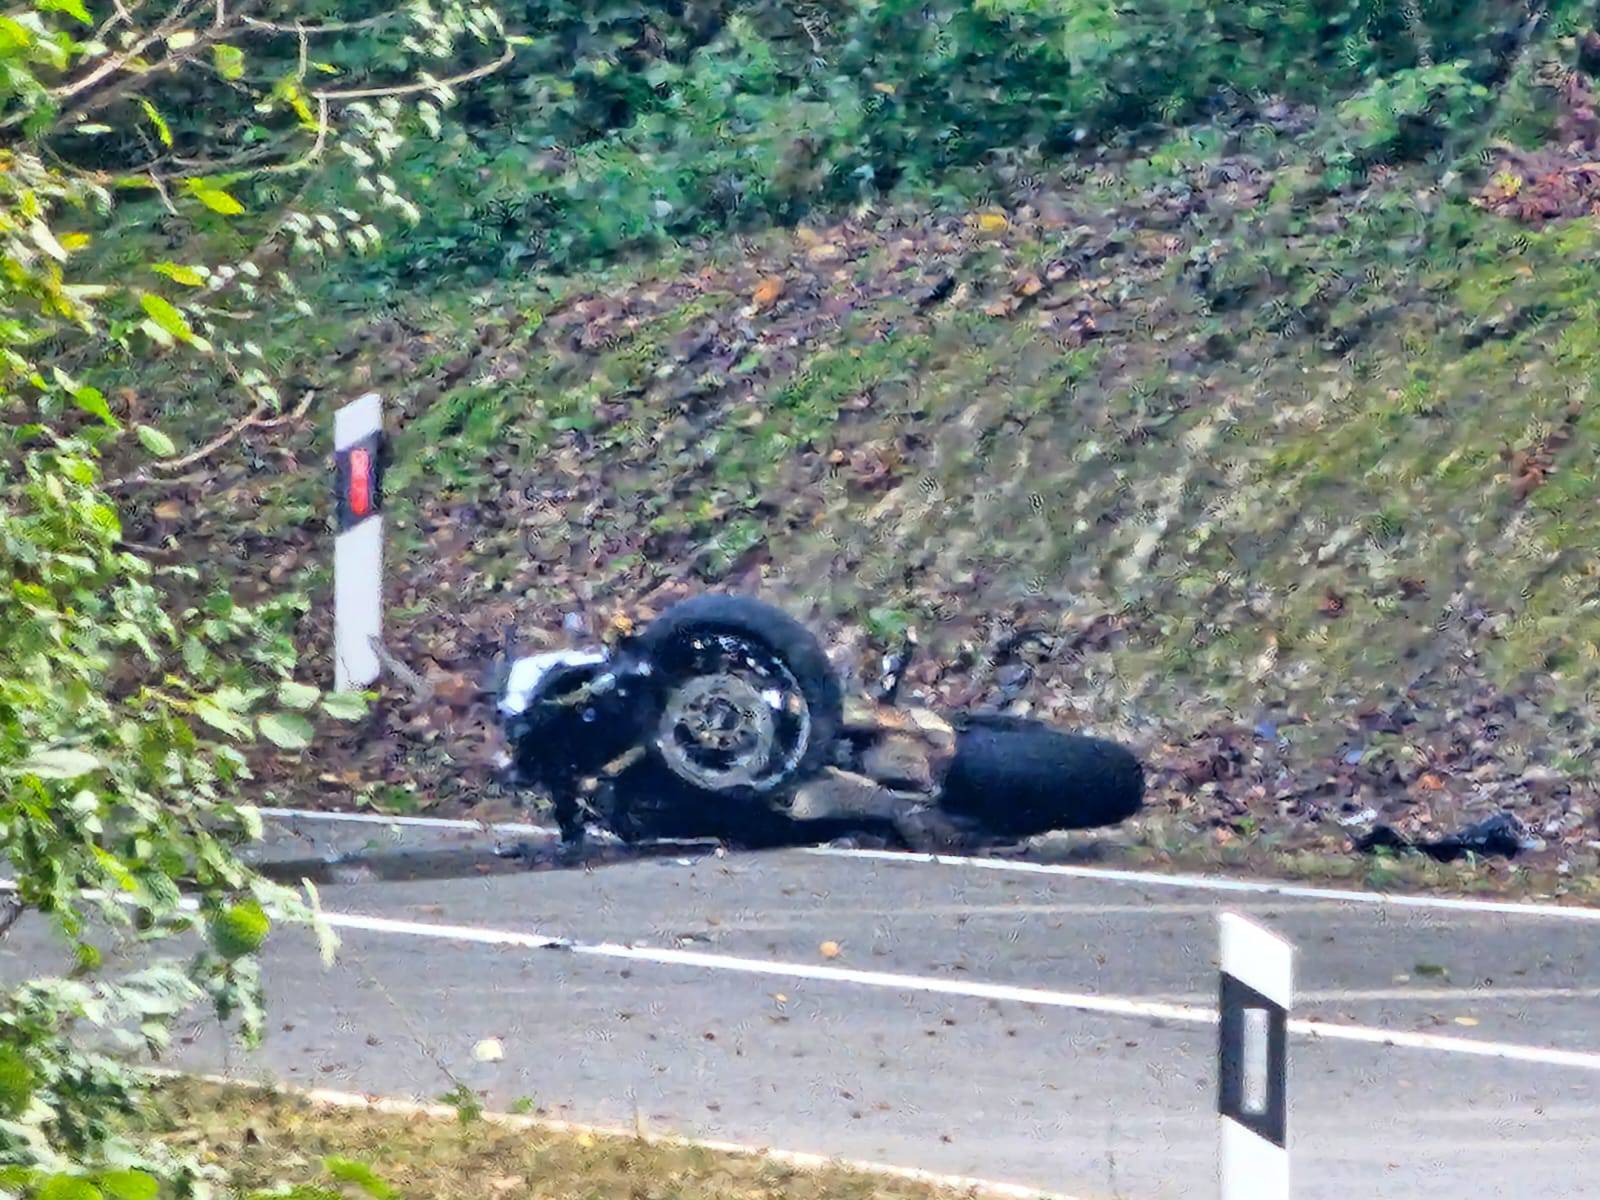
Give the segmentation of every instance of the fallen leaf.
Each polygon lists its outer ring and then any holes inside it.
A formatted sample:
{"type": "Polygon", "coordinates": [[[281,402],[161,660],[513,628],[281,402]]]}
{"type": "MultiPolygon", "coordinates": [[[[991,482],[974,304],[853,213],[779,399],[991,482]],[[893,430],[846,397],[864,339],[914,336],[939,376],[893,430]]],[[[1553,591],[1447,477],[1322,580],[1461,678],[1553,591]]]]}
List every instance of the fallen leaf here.
{"type": "Polygon", "coordinates": [[[184,510],[182,504],[175,500],[168,500],[155,505],[152,511],[158,519],[168,521],[176,521],[182,518],[184,510]]]}
{"type": "Polygon", "coordinates": [[[498,1038],[488,1038],[479,1041],[474,1047],[473,1052],[474,1059],[480,1062],[498,1062],[504,1058],[504,1050],[503,1045],[498,1038]]]}
{"type": "Polygon", "coordinates": [[[981,232],[990,233],[1000,233],[1006,231],[1009,227],[1009,221],[1003,213],[991,211],[978,214],[975,224],[981,232]]]}
{"type": "Polygon", "coordinates": [[[841,949],[838,943],[830,940],[822,943],[819,948],[819,952],[821,956],[827,959],[833,959],[838,957],[841,953],[841,949]]]}
{"type": "Polygon", "coordinates": [[[1455,1018],[1455,1023],[1462,1026],[1471,1027],[1475,1027],[1481,1023],[1476,1018],[1465,1016],[1455,1018]]]}
{"type": "Polygon", "coordinates": [[[784,281],[780,276],[772,275],[762,280],[755,290],[752,296],[752,301],[758,309],[765,309],[770,307],[782,296],[785,286],[784,281]]]}
{"type": "Polygon", "coordinates": [[[832,243],[823,243],[808,249],[807,256],[811,262],[821,264],[839,261],[846,255],[842,247],[832,243]]]}

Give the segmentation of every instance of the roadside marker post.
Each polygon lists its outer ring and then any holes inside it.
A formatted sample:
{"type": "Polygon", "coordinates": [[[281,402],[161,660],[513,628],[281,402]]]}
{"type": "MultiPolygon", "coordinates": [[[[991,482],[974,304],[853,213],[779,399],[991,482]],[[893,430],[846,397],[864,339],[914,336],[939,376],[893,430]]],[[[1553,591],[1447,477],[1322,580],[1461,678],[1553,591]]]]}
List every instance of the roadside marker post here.
{"type": "Polygon", "coordinates": [[[1290,1186],[1287,1116],[1287,1025],[1292,996],[1293,948],[1290,943],[1236,914],[1221,914],[1219,1073],[1221,1200],[1289,1200],[1290,1186]]]}
{"type": "Polygon", "coordinates": [[[368,686],[378,678],[382,665],[377,650],[382,634],[382,481],[384,450],[381,397],[370,392],[336,411],[334,425],[336,480],[335,605],[334,628],[335,687],[341,691],[368,686]]]}

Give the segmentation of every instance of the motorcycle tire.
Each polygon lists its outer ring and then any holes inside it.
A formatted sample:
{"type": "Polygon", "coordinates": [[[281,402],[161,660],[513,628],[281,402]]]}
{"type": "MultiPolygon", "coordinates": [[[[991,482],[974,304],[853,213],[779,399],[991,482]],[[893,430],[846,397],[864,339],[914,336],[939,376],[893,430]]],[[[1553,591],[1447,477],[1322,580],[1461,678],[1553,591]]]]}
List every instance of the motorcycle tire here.
{"type": "Polygon", "coordinates": [[[1036,720],[996,714],[972,714],[957,720],[957,749],[946,779],[940,807],[978,823],[987,831],[1006,837],[1027,837],[1058,830],[1084,829],[1116,824],[1136,814],[1144,803],[1144,771],[1137,757],[1124,747],[1102,739],[1064,733],[1036,720]]]}
{"type": "MultiPolygon", "coordinates": [[[[842,720],[842,694],[839,680],[817,639],[801,624],[772,605],[745,596],[709,594],[679,602],[643,628],[633,650],[646,658],[656,675],[652,710],[646,719],[648,760],[699,793],[753,802],[774,798],[821,767],[831,756],[842,720]],[[727,737],[759,740],[765,731],[781,749],[765,752],[779,761],[769,769],[764,760],[760,778],[741,776],[742,767],[719,773],[715,758],[724,751],[695,744],[684,748],[673,720],[673,703],[709,679],[724,679],[736,702],[743,698],[745,711],[762,707],[753,701],[768,687],[781,688],[794,703],[776,712],[756,712],[756,720],[771,725],[770,731],[737,729],[727,737]],[[727,674],[712,675],[718,667],[727,674]]],[[[714,682],[706,685],[707,706],[720,703],[714,682]]],[[[736,703],[723,705],[726,710],[740,710],[736,703]]]]}

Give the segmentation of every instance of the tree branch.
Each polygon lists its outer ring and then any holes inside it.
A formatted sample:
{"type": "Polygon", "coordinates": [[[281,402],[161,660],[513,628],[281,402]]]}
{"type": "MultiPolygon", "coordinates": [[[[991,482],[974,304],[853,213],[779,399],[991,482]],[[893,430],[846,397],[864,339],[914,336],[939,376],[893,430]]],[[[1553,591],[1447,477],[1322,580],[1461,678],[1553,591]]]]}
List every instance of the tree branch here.
{"type": "MultiPolygon", "coordinates": [[[[213,25],[198,32],[190,28],[195,38],[180,50],[170,51],[162,60],[147,68],[114,80],[109,86],[91,94],[58,118],[58,124],[69,124],[120,99],[127,92],[154,75],[174,72],[187,65],[211,46],[242,30],[237,25],[213,25]]],[[[159,28],[139,41],[136,45],[104,62],[86,77],[66,85],[52,94],[58,100],[70,99],[104,80],[107,75],[124,68],[145,48],[155,41],[167,39],[180,30],[197,0],[186,0],[178,12],[159,28]]]]}
{"type": "MultiPolygon", "coordinates": [[[[151,464],[153,470],[164,472],[179,471],[205,459],[251,428],[272,429],[300,420],[304,417],[315,397],[315,391],[307,391],[293,411],[276,417],[266,417],[267,409],[264,404],[258,404],[249,415],[194,451],[177,459],[151,464]]],[[[181,483],[186,480],[169,480],[143,474],[108,482],[102,485],[107,490],[120,489],[148,484],[181,483]]]]}
{"type": "Polygon", "coordinates": [[[381,639],[375,636],[371,640],[371,647],[380,664],[392,674],[411,694],[414,701],[424,703],[432,699],[434,690],[431,682],[398,658],[383,645],[381,639]]]}
{"type": "Polygon", "coordinates": [[[109,57],[86,75],[53,91],[52,98],[59,100],[67,100],[93,87],[106,77],[124,68],[154,42],[165,39],[178,32],[196,0],[186,0],[183,4],[165,21],[135,42],[133,46],[109,57]]]}
{"type": "Polygon", "coordinates": [[[370,88],[339,91],[319,91],[311,93],[316,99],[337,102],[357,99],[393,97],[432,91],[439,87],[453,87],[482,78],[499,70],[508,64],[515,55],[515,48],[508,44],[499,59],[458,75],[446,79],[370,88]]]}
{"type": "Polygon", "coordinates": [[[259,31],[277,33],[302,33],[313,36],[326,33],[356,31],[371,28],[396,19],[401,14],[385,13],[359,20],[328,22],[308,26],[299,23],[288,25],[247,17],[240,18],[242,23],[259,31]]]}

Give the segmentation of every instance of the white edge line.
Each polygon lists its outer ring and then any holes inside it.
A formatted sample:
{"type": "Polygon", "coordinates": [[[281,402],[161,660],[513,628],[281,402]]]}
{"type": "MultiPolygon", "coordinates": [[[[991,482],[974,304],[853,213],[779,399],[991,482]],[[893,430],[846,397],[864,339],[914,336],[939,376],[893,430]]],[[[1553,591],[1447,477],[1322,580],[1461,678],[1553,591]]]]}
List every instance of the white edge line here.
{"type": "MultiPolygon", "coordinates": [[[[850,968],[739,957],[704,952],[603,943],[590,944],[519,932],[434,924],[345,913],[324,912],[324,919],[333,927],[563,951],[588,956],[795,979],[806,979],[896,990],[1030,1004],[1111,1015],[1209,1025],[1218,1023],[1217,1010],[1180,1004],[1012,985],[940,979],[900,973],[867,971],[850,968]]],[[[1513,1043],[1482,1041],[1451,1036],[1397,1031],[1300,1019],[1288,1022],[1290,1032],[1315,1039],[1348,1041],[1600,1071],[1600,1053],[1570,1051],[1513,1043]]]]}
{"type": "MultiPolygon", "coordinates": [[[[1383,893],[1330,888],[1266,880],[1250,880],[1190,874],[1177,874],[887,850],[851,849],[817,846],[801,848],[806,853],[819,856],[934,864],[1058,876],[1155,887],[1265,895],[1403,907],[1600,922],[1600,907],[1383,893]]],[[[263,807],[257,810],[264,816],[287,820],[348,822],[464,830],[525,835],[554,835],[551,827],[520,823],[502,823],[453,819],[263,807]]]]}
{"type": "Polygon", "coordinates": [[[603,943],[585,943],[537,934],[323,911],[322,916],[328,925],[337,928],[563,951],[586,956],[761,975],[818,980],[896,990],[915,991],[1067,1008],[1117,1015],[1201,1023],[1216,1023],[1215,1011],[1194,1006],[1002,984],[939,979],[908,974],[751,958],[669,948],[603,943]]]}
{"type": "Polygon", "coordinates": [[[324,812],[274,807],[259,807],[256,811],[265,817],[283,820],[314,820],[387,826],[422,827],[468,831],[506,833],[525,835],[553,834],[555,830],[549,827],[523,823],[494,823],[461,819],[431,818],[362,813],[324,812]]]}
{"type": "Polygon", "coordinates": [[[1589,1070],[1600,1070],[1600,1054],[1562,1050],[1511,1043],[1491,1042],[1422,1033],[1400,1032],[1306,1020],[1289,1020],[1288,1027],[1291,1032],[1315,1039],[1336,1040],[1443,1052],[1589,1070]]]}
{"type": "MultiPolygon", "coordinates": [[[[483,1112],[481,1120],[508,1128],[641,1141],[651,1145],[693,1148],[742,1157],[763,1158],[805,1170],[838,1169],[926,1184],[940,1188],[1022,1200],[1075,1200],[1067,1194],[1012,1183],[938,1173],[923,1169],[733,1142],[654,1133],[644,1129],[581,1123],[522,1114],[483,1112]]],[[[193,1074],[167,1069],[147,1069],[147,1073],[162,1078],[189,1078],[230,1088],[270,1091],[321,1106],[372,1111],[389,1115],[455,1120],[459,1111],[447,1105],[319,1088],[303,1088],[275,1082],[268,1083],[214,1074],[193,1074]]]]}
{"type": "Polygon", "coordinates": [[[1269,895],[1404,907],[1600,922],[1600,909],[1573,905],[1478,900],[1337,889],[1269,881],[1232,879],[1223,877],[1150,872],[899,851],[833,848],[824,846],[806,848],[806,854],[910,863],[914,862],[1076,878],[1158,887],[1269,895]]]}
{"type": "MultiPolygon", "coordinates": [[[[630,946],[609,943],[585,944],[545,935],[323,911],[322,918],[333,927],[461,941],[563,951],[591,956],[743,973],[845,983],[888,989],[1008,1001],[1122,1016],[1215,1025],[1219,1018],[1215,1010],[1171,1003],[998,984],[973,983],[894,973],[755,959],[673,949],[630,946]]],[[[1600,1053],[1571,1051],[1513,1043],[1495,1042],[1297,1019],[1287,1023],[1290,1032],[1316,1039],[1348,1041],[1600,1071],[1600,1053]]],[[[0,879],[0,891],[15,885],[0,879]]]]}
{"type": "MultiPolygon", "coordinates": [[[[904,974],[755,959],[674,949],[628,946],[610,943],[585,944],[545,935],[323,911],[322,918],[332,927],[460,941],[563,951],[591,956],[743,973],[845,983],[888,989],[1007,1001],[1122,1016],[1214,1025],[1220,1020],[1216,1010],[1178,1004],[1008,985],[946,980],[904,974]]],[[[1541,1047],[1296,1019],[1287,1023],[1290,1032],[1317,1039],[1350,1041],[1600,1071],[1600,1053],[1580,1052],[1541,1047]]],[[[10,881],[0,879],[0,891],[15,887],[10,881]]],[[[192,908],[195,901],[185,898],[183,907],[192,908]]]]}

